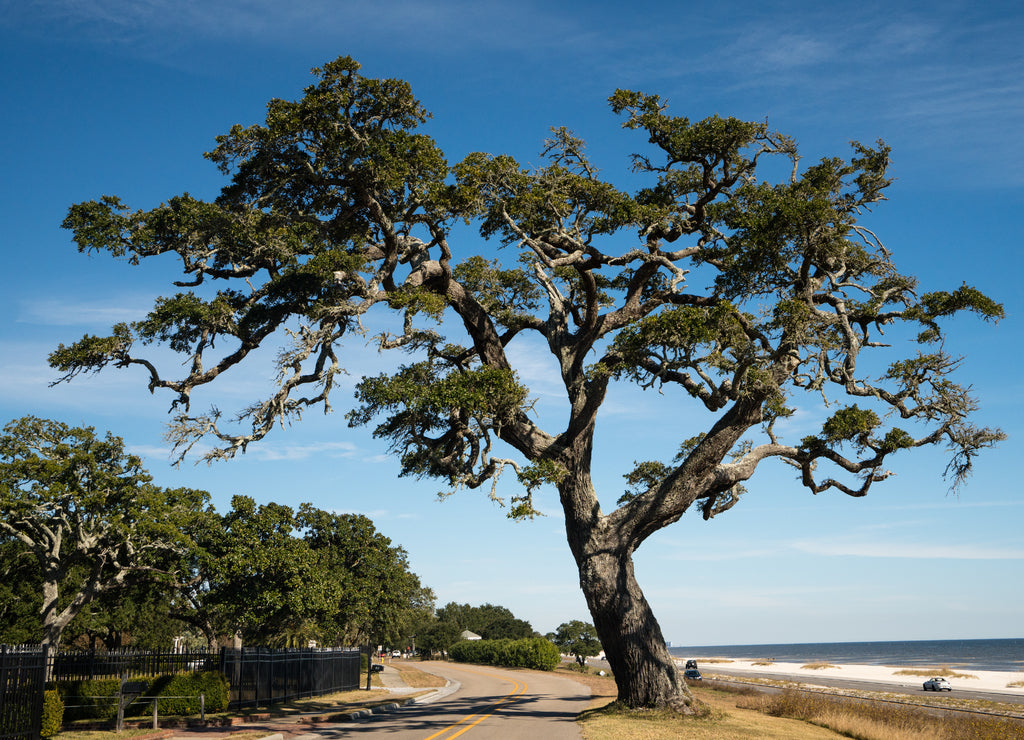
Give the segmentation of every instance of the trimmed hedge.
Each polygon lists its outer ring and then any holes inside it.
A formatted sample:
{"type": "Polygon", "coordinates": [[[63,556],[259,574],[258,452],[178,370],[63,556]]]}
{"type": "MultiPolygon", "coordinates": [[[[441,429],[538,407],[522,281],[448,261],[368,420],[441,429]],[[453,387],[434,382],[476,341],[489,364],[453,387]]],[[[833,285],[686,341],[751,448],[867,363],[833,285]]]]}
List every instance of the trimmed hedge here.
{"type": "Polygon", "coordinates": [[[64,707],[64,703],[58,691],[53,689],[44,691],[44,697],[40,733],[41,738],[49,738],[57,735],[60,731],[63,721],[64,707]]]}
{"type": "MultiPolygon", "coordinates": [[[[199,694],[205,694],[205,710],[212,713],[226,711],[229,700],[229,686],[225,677],[218,670],[179,674],[167,674],[153,678],[131,679],[145,681],[149,683],[142,696],[151,697],[188,697],[184,698],[160,698],[158,712],[162,715],[191,715],[200,713],[199,694]]],[[[69,705],[67,712],[69,720],[90,719],[113,720],[117,714],[117,699],[120,688],[120,679],[93,679],[70,682],[61,682],[58,687],[65,703],[69,705]]],[[[126,709],[126,716],[142,716],[151,711],[151,700],[133,701],[126,709]]]]}
{"type": "Polygon", "coordinates": [[[550,640],[539,638],[460,641],[451,646],[449,653],[455,661],[499,666],[527,668],[550,671],[555,669],[562,662],[559,650],[550,640]]]}
{"type": "MultiPolygon", "coordinates": [[[[119,691],[120,681],[116,679],[90,679],[74,681],[60,681],[57,687],[66,706],[66,716],[68,720],[91,719],[111,720],[115,718],[117,713],[117,696],[119,691]]],[[[128,707],[130,711],[135,707],[128,707]]]]}
{"type": "Polygon", "coordinates": [[[174,675],[163,683],[164,676],[155,683],[156,696],[183,697],[189,698],[168,698],[159,700],[159,713],[169,715],[191,715],[200,713],[200,694],[205,694],[205,711],[214,713],[226,711],[229,701],[229,685],[227,679],[218,671],[209,671],[174,675]]]}

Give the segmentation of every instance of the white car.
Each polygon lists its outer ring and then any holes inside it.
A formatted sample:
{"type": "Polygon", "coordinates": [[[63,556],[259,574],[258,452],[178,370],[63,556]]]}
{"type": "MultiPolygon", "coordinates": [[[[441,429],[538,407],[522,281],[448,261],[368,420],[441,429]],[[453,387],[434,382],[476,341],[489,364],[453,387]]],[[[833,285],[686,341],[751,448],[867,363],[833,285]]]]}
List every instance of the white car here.
{"type": "Polygon", "coordinates": [[[393,658],[401,658],[403,653],[399,650],[393,650],[391,654],[392,659],[393,658]]]}
{"type": "Polygon", "coordinates": [[[942,677],[934,677],[923,683],[924,690],[940,691],[944,690],[947,691],[951,691],[952,687],[946,679],[942,677]]]}

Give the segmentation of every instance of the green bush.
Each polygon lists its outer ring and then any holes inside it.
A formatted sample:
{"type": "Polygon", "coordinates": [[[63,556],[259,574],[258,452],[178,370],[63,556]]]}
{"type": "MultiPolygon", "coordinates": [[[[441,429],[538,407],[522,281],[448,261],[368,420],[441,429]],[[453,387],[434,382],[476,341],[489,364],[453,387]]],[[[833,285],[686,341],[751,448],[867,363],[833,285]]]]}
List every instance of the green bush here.
{"type": "MultiPolygon", "coordinates": [[[[158,708],[161,715],[190,715],[200,713],[200,694],[205,694],[205,710],[209,712],[221,712],[226,710],[229,702],[229,687],[226,678],[218,671],[177,674],[167,674],[154,678],[130,679],[149,682],[142,696],[151,697],[188,697],[160,699],[158,708]]],[[[67,713],[70,720],[85,719],[111,720],[116,719],[120,679],[93,679],[70,682],[62,682],[58,687],[69,707],[67,713]]],[[[133,717],[147,715],[151,710],[151,700],[133,701],[125,710],[125,716],[133,717]]]]}
{"type": "Polygon", "coordinates": [[[67,706],[66,715],[69,720],[90,719],[113,720],[117,714],[117,701],[120,685],[120,679],[112,678],[110,679],[89,679],[59,683],[57,688],[67,706]]]}
{"type": "Polygon", "coordinates": [[[229,686],[225,677],[219,671],[208,671],[188,674],[176,674],[156,688],[156,696],[187,697],[189,698],[161,698],[159,702],[159,712],[163,715],[191,715],[200,713],[200,694],[205,695],[205,711],[210,712],[221,712],[226,710],[229,702],[229,686]]]}
{"type": "Polygon", "coordinates": [[[542,670],[554,670],[561,662],[559,650],[553,643],[543,638],[460,641],[451,646],[450,653],[452,659],[460,662],[528,668],[542,670]]]}
{"type": "Polygon", "coordinates": [[[44,691],[44,696],[40,736],[43,738],[49,738],[59,733],[63,722],[64,708],[64,703],[58,691],[53,689],[44,691]]]}

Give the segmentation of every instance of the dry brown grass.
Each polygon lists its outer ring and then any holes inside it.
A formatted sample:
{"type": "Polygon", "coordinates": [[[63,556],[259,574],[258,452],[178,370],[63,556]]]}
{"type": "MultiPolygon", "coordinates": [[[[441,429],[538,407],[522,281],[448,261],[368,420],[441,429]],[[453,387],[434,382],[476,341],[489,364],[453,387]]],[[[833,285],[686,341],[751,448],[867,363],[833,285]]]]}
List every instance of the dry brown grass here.
{"type": "Polygon", "coordinates": [[[613,703],[617,692],[613,678],[567,671],[558,672],[589,687],[594,698],[590,709],[581,715],[580,724],[584,740],[670,740],[683,736],[700,740],[734,740],[738,738],[763,738],[767,740],[820,740],[844,737],[862,740],[1024,740],[1024,724],[993,717],[959,719],[932,716],[913,706],[852,701],[790,691],[771,696],[750,688],[724,691],[713,681],[701,686],[691,686],[694,696],[711,710],[705,718],[688,718],[665,712],[636,712],[622,709],[613,703]]]}
{"type": "Polygon", "coordinates": [[[433,674],[427,673],[407,663],[397,663],[392,666],[397,669],[402,680],[411,688],[437,688],[446,686],[446,680],[433,674]]]}
{"type": "Polygon", "coordinates": [[[698,658],[694,659],[700,664],[702,663],[709,664],[720,664],[731,663],[736,662],[732,659],[724,658],[707,657],[702,658],[698,658]]]}
{"type": "Polygon", "coordinates": [[[694,687],[693,693],[709,710],[704,717],[683,717],[672,712],[640,712],[619,708],[607,696],[597,702],[602,705],[582,714],[580,720],[581,730],[585,740],[675,740],[680,737],[696,740],[735,740],[739,738],[756,738],[760,740],[836,740],[839,736],[830,730],[791,719],[765,716],[754,710],[736,708],[736,696],[701,687],[694,687]]]}
{"type": "Polygon", "coordinates": [[[840,667],[826,662],[815,662],[813,663],[809,663],[801,666],[802,669],[815,670],[820,670],[832,668],[838,668],[840,667]]]}
{"type": "Polygon", "coordinates": [[[933,716],[916,707],[889,703],[865,702],[786,690],[782,694],[748,696],[737,699],[737,706],[758,710],[772,716],[793,718],[832,730],[844,736],[866,740],[1024,740],[1024,724],[1012,720],[982,716],[933,716]]]}
{"type": "Polygon", "coordinates": [[[979,679],[976,675],[957,672],[947,664],[943,666],[920,667],[914,668],[904,668],[894,671],[893,675],[902,676],[918,676],[925,677],[942,676],[947,678],[966,679],[979,679]]]}
{"type": "Polygon", "coordinates": [[[1014,681],[1007,684],[1006,688],[1024,688],[1024,679],[1019,681],[1014,681]]]}

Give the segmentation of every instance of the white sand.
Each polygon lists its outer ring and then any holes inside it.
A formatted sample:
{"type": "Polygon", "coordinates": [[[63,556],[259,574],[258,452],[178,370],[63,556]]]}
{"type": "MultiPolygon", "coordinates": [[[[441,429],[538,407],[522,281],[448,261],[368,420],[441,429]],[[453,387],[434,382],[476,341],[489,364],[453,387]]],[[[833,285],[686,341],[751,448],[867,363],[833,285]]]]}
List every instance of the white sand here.
{"type": "MultiPolygon", "coordinates": [[[[837,664],[832,668],[814,669],[804,668],[802,663],[775,662],[770,665],[755,665],[749,660],[730,660],[726,662],[708,662],[697,659],[699,668],[703,674],[714,674],[718,668],[731,672],[758,672],[776,676],[781,680],[792,680],[802,683],[814,683],[814,677],[832,677],[892,683],[919,688],[929,677],[944,675],[939,671],[928,676],[894,675],[901,667],[854,664],[837,664]]],[[[1007,688],[1008,683],[1024,681],[1024,672],[978,671],[953,667],[953,671],[960,674],[968,674],[977,678],[954,678],[946,676],[954,690],[965,689],[1024,695],[1024,687],[1007,688]]],[[[681,668],[685,661],[678,661],[681,668]]]]}

